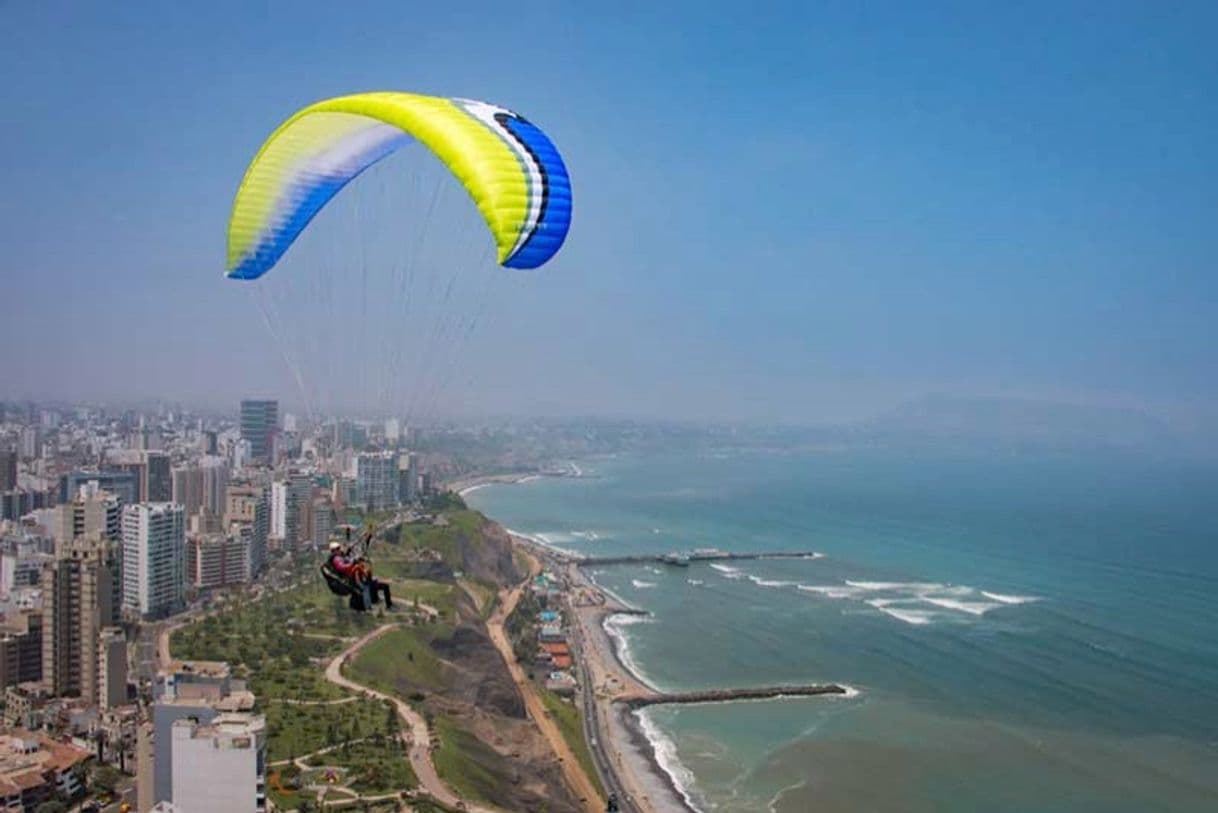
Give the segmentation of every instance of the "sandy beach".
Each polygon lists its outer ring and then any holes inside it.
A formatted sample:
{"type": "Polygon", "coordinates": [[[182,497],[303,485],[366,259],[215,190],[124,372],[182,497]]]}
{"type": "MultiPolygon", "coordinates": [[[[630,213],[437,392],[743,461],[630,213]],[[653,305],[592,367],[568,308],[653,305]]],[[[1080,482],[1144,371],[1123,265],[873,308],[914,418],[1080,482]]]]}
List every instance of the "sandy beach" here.
{"type": "Polygon", "coordinates": [[[594,751],[599,752],[602,770],[612,773],[607,784],[618,791],[623,810],[641,813],[667,813],[671,811],[693,811],[661,764],[635,713],[619,700],[654,694],[657,687],[650,686],[624,663],[604,623],[615,616],[625,614],[641,617],[639,611],[596,585],[580,569],[574,557],[517,533],[511,533],[513,540],[544,562],[546,567],[563,575],[569,587],[568,595],[574,621],[571,642],[578,660],[583,684],[584,715],[592,721],[588,728],[595,733],[594,751]]]}

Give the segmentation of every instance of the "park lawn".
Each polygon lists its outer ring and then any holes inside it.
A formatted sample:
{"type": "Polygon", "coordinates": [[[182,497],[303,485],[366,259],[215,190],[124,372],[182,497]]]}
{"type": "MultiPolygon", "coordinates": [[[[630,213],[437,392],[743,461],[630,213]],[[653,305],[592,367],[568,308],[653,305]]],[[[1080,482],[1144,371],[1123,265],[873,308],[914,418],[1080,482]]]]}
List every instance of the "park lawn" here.
{"type": "Polygon", "coordinates": [[[434,692],[444,689],[447,668],[430,647],[431,633],[429,627],[402,627],[390,631],[364,646],[345,671],[351,679],[405,699],[420,691],[434,692]]]}
{"type": "Polygon", "coordinates": [[[606,794],[603,788],[584,733],[581,712],[573,702],[568,702],[556,694],[542,687],[538,687],[539,696],[550,715],[554,720],[568,745],[602,797],[606,794]]]}
{"type": "Polygon", "coordinates": [[[412,578],[402,578],[391,581],[395,603],[400,602],[406,605],[411,604],[416,600],[433,607],[449,618],[455,610],[454,586],[451,584],[412,578]]]}
{"type": "Polygon", "coordinates": [[[283,661],[264,662],[247,672],[247,681],[251,690],[260,704],[264,705],[286,699],[310,701],[322,701],[335,700],[348,696],[348,692],[326,680],[324,676],[324,665],[319,663],[298,667],[283,661]]]}
{"type": "Polygon", "coordinates": [[[356,742],[308,759],[305,764],[318,767],[336,766],[343,769],[342,783],[363,795],[375,795],[410,789],[419,784],[411,767],[401,740],[395,737],[356,742]]]}
{"type": "Polygon", "coordinates": [[[267,720],[268,762],[299,757],[333,745],[378,734],[396,735],[398,727],[387,725],[388,710],[381,701],[361,699],[347,703],[326,705],[305,705],[281,703],[267,703],[263,709],[267,720]]]}
{"type": "Polygon", "coordinates": [[[501,779],[486,766],[499,762],[501,758],[494,750],[458,724],[450,716],[438,714],[431,721],[435,734],[439,740],[439,746],[432,752],[436,770],[441,779],[463,797],[493,804],[504,795],[499,792],[501,779]]]}
{"type": "Polygon", "coordinates": [[[451,510],[444,513],[446,525],[434,525],[412,524],[401,526],[399,544],[404,547],[421,550],[429,548],[438,551],[449,566],[457,570],[463,567],[457,540],[462,535],[469,537],[475,535],[486,522],[485,517],[478,512],[470,510],[451,510]]]}

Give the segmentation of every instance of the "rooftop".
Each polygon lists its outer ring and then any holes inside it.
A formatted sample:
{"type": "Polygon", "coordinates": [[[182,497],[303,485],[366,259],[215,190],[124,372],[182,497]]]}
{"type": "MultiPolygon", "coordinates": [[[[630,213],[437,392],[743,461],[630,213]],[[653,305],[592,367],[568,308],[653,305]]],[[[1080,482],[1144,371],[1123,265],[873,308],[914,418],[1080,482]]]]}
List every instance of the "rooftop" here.
{"type": "Polygon", "coordinates": [[[12,729],[0,736],[0,791],[6,795],[14,794],[46,783],[45,775],[49,772],[59,773],[86,760],[91,756],[90,752],[72,745],[54,740],[44,734],[19,729],[12,729]]]}

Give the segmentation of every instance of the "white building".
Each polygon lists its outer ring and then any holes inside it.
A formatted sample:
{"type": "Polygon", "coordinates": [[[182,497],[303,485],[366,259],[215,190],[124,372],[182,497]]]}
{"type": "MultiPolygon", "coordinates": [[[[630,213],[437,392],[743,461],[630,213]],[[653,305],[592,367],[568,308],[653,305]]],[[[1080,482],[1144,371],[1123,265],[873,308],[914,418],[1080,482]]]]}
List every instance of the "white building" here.
{"type": "Polygon", "coordinates": [[[269,534],[280,539],[286,539],[288,535],[288,517],[290,488],[288,482],[276,481],[271,484],[270,505],[270,525],[269,534]]]}
{"type": "Polygon", "coordinates": [[[185,515],[181,505],[170,503],[143,503],[123,508],[122,525],[123,561],[123,606],[147,617],[162,617],[182,608],[185,578],[185,515]]]}
{"type": "Polygon", "coordinates": [[[172,804],[188,813],[214,811],[229,813],[253,813],[266,810],[266,728],[263,716],[241,713],[224,713],[205,725],[191,718],[177,720],[172,725],[172,804]]]}

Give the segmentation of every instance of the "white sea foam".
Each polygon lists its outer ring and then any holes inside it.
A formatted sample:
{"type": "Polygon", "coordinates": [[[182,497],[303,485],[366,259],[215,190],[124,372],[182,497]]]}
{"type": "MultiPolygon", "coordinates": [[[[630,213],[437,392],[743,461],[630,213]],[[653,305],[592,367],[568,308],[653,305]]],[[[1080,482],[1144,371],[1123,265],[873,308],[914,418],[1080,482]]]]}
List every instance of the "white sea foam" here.
{"type": "Polygon", "coordinates": [[[1005,605],[1017,605],[1039,601],[1041,597],[1018,595],[1002,594],[985,591],[981,591],[981,594],[986,597],[1005,605]]]}
{"type": "Polygon", "coordinates": [[[837,599],[845,599],[854,598],[860,595],[863,591],[857,588],[846,585],[816,585],[798,584],[796,586],[798,590],[822,595],[828,598],[837,599]]]}
{"type": "Polygon", "coordinates": [[[739,569],[731,566],[718,563],[711,563],[710,567],[722,573],[738,573],[739,569]]]}
{"type": "Polygon", "coordinates": [[[462,497],[493,484],[494,483],[482,483],[469,486],[459,490],[458,494],[462,497]]]}
{"type": "Polygon", "coordinates": [[[535,481],[542,479],[542,475],[530,475],[521,478],[514,481],[515,484],[522,484],[535,481]]]}
{"type": "Polygon", "coordinates": [[[858,689],[848,684],[840,683],[838,685],[845,689],[844,694],[838,695],[826,695],[831,698],[836,697],[842,699],[852,699],[861,695],[861,691],[858,689]]]}
{"type": "Polygon", "coordinates": [[[679,759],[675,743],[652,720],[646,708],[634,712],[636,718],[644,735],[653,748],[656,762],[667,775],[682,798],[690,808],[701,813],[702,809],[695,802],[692,791],[695,781],[694,775],[679,759]]]}
{"type": "Polygon", "coordinates": [[[582,556],[582,554],[577,554],[563,549],[559,547],[551,540],[550,535],[540,533],[536,534],[525,533],[509,528],[504,528],[509,535],[519,537],[544,547],[552,549],[567,555],[582,556]]]}
{"type": "Polygon", "coordinates": [[[687,579],[687,583],[694,586],[700,586],[704,584],[703,580],[696,579],[687,579]]]}
{"type": "Polygon", "coordinates": [[[898,601],[894,599],[873,599],[865,602],[869,605],[892,617],[909,624],[918,626],[930,624],[935,614],[933,611],[929,611],[895,607],[890,606],[898,601]]]}
{"type": "Polygon", "coordinates": [[[753,575],[748,575],[747,578],[758,586],[774,588],[788,587],[794,585],[794,582],[782,580],[769,580],[753,575]]]}
{"type": "Polygon", "coordinates": [[[569,534],[574,538],[592,542],[599,540],[601,536],[595,531],[590,530],[586,531],[573,531],[569,534]]]}
{"type": "Polygon", "coordinates": [[[922,595],[918,598],[924,602],[947,609],[954,610],[980,616],[1002,604],[995,602],[962,601],[957,599],[931,595],[922,595]]]}
{"type": "Polygon", "coordinates": [[[767,809],[772,813],[778,813],[778,806],[781,802],[783,796],[789,792],[804,788],[807,784],[807,780],[804,779],[782,788],[772,796],[767,805],[767,809]]]}
{"type": "Polygon", "coordinates": [[[625,628],[638,624],[648,623],[652,621],[651,617],[634,614],[616,614],[608,616],[601,625],[613,643],[616,655],[623,666],[638,679],[649,686],[653,685],[634,659],[628,633],[625,628]]]}
{"type": "Polygon", "coordinates": [[[650,566],[648,566],[644,569],[654,574],[661,574],[664,572],[658,568],[650,566]]]}
{"type": "Polygon", "coordinates": [[[804,555],[800,558],[804,560],[815,560],[825,558],[825,554],[818,552],[813,552],[813,553],[804,555]]]}
{"type": "Polygon", "coordinates": [[[644,589],[653,588],[657,585],[653,582],[649,582],[636,579],[632,579],[631,584],[637,589],[644,589]]]}
{"type": "Polygon", "coordinates": [[[904,592],[927,591],[938,591],[944,589],[944,585],[938,583],[918,582],[894,582],[860,581],[846,580],[846,584],[866,591],[883,592],[904,592]]]}

